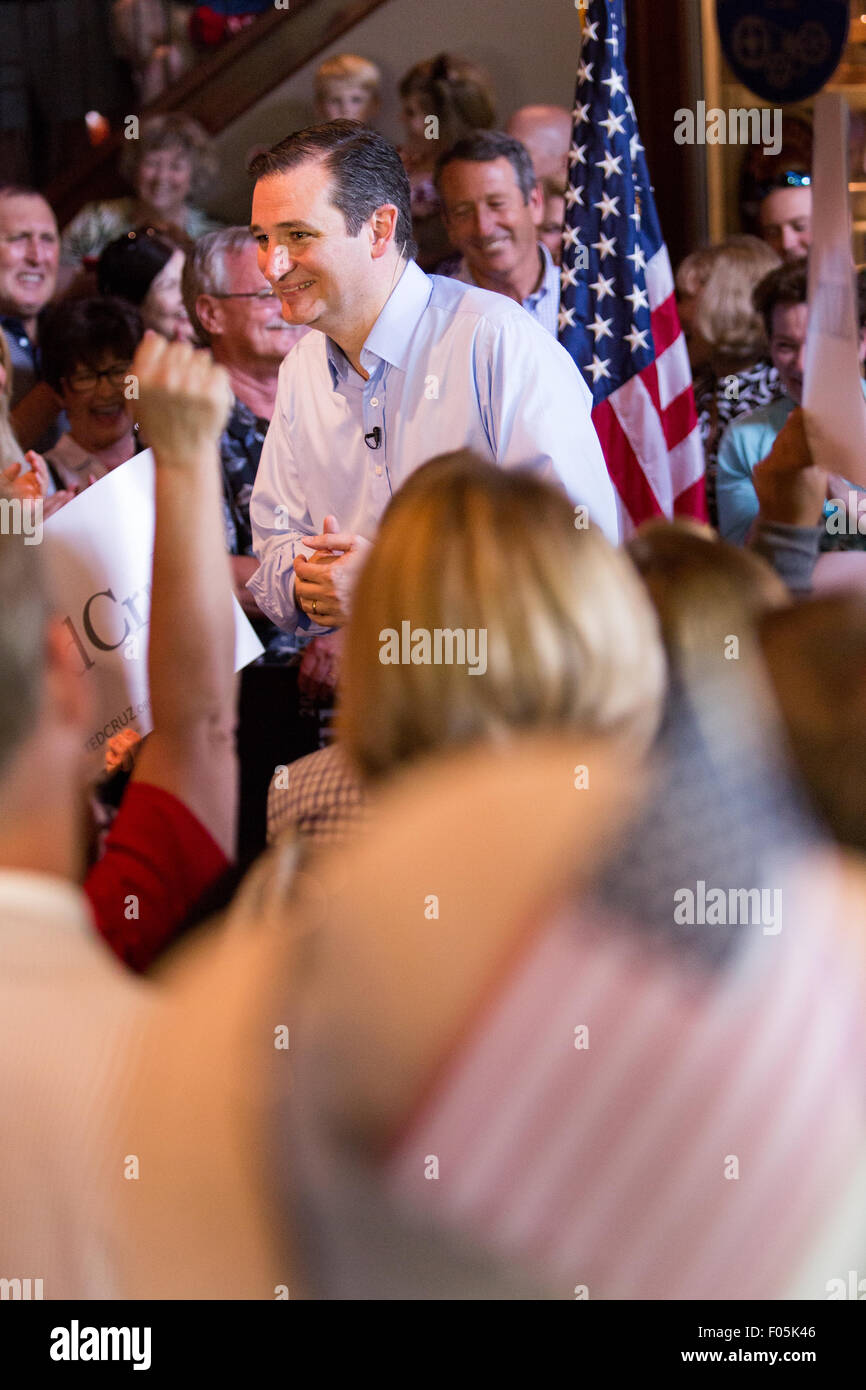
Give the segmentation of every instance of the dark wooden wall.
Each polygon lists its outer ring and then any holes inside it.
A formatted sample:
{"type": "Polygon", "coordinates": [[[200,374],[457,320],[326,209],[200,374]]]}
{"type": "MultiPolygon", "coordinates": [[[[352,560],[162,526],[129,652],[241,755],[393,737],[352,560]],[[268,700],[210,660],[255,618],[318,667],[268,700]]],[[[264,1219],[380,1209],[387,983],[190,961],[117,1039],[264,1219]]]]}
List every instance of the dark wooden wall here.
{"type": "Polygon", "coordinates": [[[630,86],[655,193],[660,220],[674,267],[685,254],[707,240],[708,224],[704,152],[701,147],[675,145],[673,137],[676,109],[691,106],[703,95],[701,88],[700,17],[698,0],[626,0],[627,56],[630,86]]]}

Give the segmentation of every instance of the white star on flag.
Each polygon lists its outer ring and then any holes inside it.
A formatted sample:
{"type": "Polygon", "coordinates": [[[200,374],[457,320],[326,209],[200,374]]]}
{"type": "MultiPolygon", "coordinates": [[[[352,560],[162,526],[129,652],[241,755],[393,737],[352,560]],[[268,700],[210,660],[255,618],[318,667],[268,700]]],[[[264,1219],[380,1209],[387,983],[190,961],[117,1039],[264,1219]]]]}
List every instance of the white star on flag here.
{"type": "Polygon", "coordinates": [[[640,349],[648,349],[650,345],[647,340],[648,330],[642,330],[638,329],[636,324],[632,324],[631,333],[624,335],[624,340],[628,342],[633,353],[640,349]]]}
{"type": "Polygon", "coordinates": [[[569,165],[572,166],[579,164],[586,165],[585,153],[587,146],[583,145],[572,144],[569,150],[569,165]]]}
{"type": "Polygon", "coordinates": [[[592,82],[592,69],[594,65],[592,62],[587,63],[581,58],[578,69],[577,77],[578,83],[592,82]]]}
{"type": "Polygon", "coordinates": [[[566,206],[570,208],[577,204],[578,206],[585,207],[582,195],[582,189],[572,184],[568,189],[566,195],[566,206]]]}
{"type": "Polygon", "coordinates": [[[589,286],[597,294],[599,302],[603,302],[604,298],[608,295],[614,297],[613,287],[614,283],[613,277],[609,279],[600,273],[597,281],[589,286]]]}
{"type": "Polygon", "coordinates": [[[612,33],[610,37],[606,38],[605,42],[612,47],[615,56],[618,55],[618,40],[617,36],[619,31],[619,26],[614,23],[612,27],[612,33]]]}
{"type": "Polygon", "coordinates": [[[574,315],[576,310],[572,307],[562,307],[559,312],[558,319],[558,328],[560,332],[566,327],[575,327],[575,322],[574,315]]]}
{"type": "Polygon", "coordinates": [[[572,117],[577,124],[581,124],[589,120],[590,112],[590,108],[589,104],[581,103],[577,103],[572,112],[572,117]]]}
{"type": "Polygon", "coordinates": [[[606,130],[609,139],[615,133],[625,133],[624,120],[625,122],[625,113],[617,116],[609,109],[607,120],[599,122],[600,127],[606,130]]]}
{"type": "Polygon", "coordinates": [[[643,151],[644,149],[638,137],[637,132],[630,138],[630,156],[632,160],[636,159],[638,153],[643,151]]]}
{"type": "Polygon", "coordinates": [[[641,222],[641,212],[638,204],[636,203],[634,212],[628,216],[635,224],[636,228],[640,228],[641,222]]]}
{"type": "Polygon", "coordinates": [[[598,41],[598,20],[594,21],[587,21],[584,26],[584,33],[583,42],[585,43],[589,40],[594,41],[598,41]]]}
{"type": "Polygon", "coordinates": [[[592,245],[593,249],[598,250],[603,261],[609,256],[615,255],[616,241],[616,237],[608,238],[601,230],[599,233],[600,240],[592,245]]]}
{"type": "Polygon", "coordinates": [[[623,156],[614,156],[611,151],[606,151],[603,160],[595,161],[595,167],[603,168],[605,172],[605,177],[610,179],[614,174],[622,176],[621,160],[623,156]]]}
{"type": "Polygon", "coordinates": [[[618,205],[619,201],[619,195],[612,196],[604,192],[601,200],[592,205],[601,212],[603,222],[610,215],[617,217],[620,216],[618,205]]]}
{"type": "Polygon", "coordinates": [[[650,308],[647,292],[636,284],[634,290],[630,293],[622,297],[632,304],[633,313],[637,313],[640,308],[650,308]]]}
{"type": "Polygon", "coordinates": [[[596,314],[593,322],[587,325],[588,331],[593,333],[594,339],[596,343],[605,337],[613,337],[610,326],[612,319],[602,319],[598,312],[596,314]]]}
{"type": "Polygon", "coordinates": [[[646,269],[647,264],[645,256],[641,247],[636,245],[634,252],[628,254],[626,259],[634,262],[635,272],[646,269]]]}
{"type": "Polygon", "coordinates": [[[560,270],[560,274],[561,288],[577,285],[576,267],[570,267],[563,265],[560,270]]]}
{"type": "Polygon", "coordinates": [[[611,99],[616,93],[625,94],[625,88],[622,77],[616,70],[612,70],[611,77],[602,79],[602,85],[608,85],[610,88],[610,95],[611,99]]]}
{"type": "Polygon", "coordinates": [[[580,247],[580,236],[579,229],[575,227],[566,227],[563,234],[563,248],[570,248],[571,246],[580,247]]]}
{"type": "Polygon", "coordinates": [[[605,377],[610,378],[610,374],[608,370],[610,359],[600,360],[596,354],[593,354],[592,362],[589,365],[588,370],[592,373],[594,385],[600,377],[605,377]]]}

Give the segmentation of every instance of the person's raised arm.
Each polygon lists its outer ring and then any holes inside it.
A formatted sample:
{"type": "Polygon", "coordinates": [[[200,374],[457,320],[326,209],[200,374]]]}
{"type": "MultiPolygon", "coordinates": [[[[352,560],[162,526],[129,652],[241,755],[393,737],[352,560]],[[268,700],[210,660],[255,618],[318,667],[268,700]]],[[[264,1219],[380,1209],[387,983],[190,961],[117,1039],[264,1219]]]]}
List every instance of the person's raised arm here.
{"type": "Polygon", "coordinates": [[[137,416],[154,452],[156,464],[156,516],[149,654],[149,675],[153,730],[136,764],[135,777],[172,793],[193,812],[229,857],[234,856],[237,791],[237,767],[234,739],[236,695],[234,673],[234,616],[231,573],[223,539],[218,442],[231,406],[228,374],[203,351],[147,333],[131,366],[139,387],[137,416]]]}

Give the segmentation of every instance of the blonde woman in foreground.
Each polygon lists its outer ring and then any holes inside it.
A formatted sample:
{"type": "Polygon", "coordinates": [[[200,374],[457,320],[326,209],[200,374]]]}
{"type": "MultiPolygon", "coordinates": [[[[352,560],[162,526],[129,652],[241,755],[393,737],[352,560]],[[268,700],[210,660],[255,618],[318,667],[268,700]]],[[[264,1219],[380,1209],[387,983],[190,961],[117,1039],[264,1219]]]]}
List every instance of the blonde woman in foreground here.
{"type": "Polygon", "coordinates": [[[345,645],[338,743],[276,771],[269,798],[269,838],[292,826],[305,843],[338,842],[360,817],[368,790],[402,767],[440,750],[484,742],[505,743],[516,730],[570,730],[585,734],[619,734],[641,754],[655,731],[665,683],[664,661],[654,615],[632,568],[595,527],[579,527],[574,507],[563,494],[529,474],[496,469],[466,450],[436,457],[414,473],[390,503],[357,590],[345,645]]]}

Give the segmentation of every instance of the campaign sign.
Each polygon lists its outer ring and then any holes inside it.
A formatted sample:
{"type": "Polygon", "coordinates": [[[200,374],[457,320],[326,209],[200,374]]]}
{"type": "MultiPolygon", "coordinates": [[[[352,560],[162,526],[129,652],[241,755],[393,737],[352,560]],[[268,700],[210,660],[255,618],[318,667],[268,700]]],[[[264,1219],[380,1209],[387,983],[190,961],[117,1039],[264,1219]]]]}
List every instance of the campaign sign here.
{"type": "Polygon", "coordinates": [[[794,103],[807,99],[821,90],[840,63],[846,46],[850,23],[849,0],[717,0],[716,10],[721,43],[726,59],[739,81],[764,100],[776,104],[794,103]]]}
{"type": "MultiPolygon", "coordinates": [[[[155,473],[152,453],[146,450],[110,472],[44,522],[44,542],[59,619],[69,634],[69,640],[82,676],[90,683],[93,706],[92,727],[84,741],[94,778],[104,769],[107,747],[113,738],[129,728],[141,736],[153,729],[147,675],[147,658],[155,520],[155,473]]],[[[247,665],[264,650],[236,599],[235,606],[235,671],[247,665]]]]}

